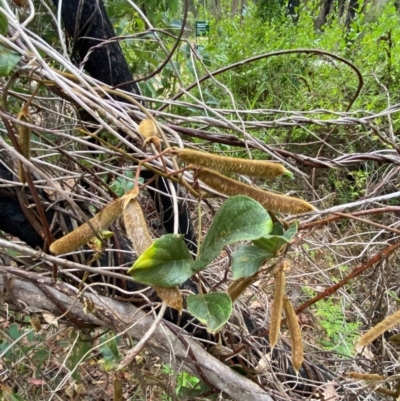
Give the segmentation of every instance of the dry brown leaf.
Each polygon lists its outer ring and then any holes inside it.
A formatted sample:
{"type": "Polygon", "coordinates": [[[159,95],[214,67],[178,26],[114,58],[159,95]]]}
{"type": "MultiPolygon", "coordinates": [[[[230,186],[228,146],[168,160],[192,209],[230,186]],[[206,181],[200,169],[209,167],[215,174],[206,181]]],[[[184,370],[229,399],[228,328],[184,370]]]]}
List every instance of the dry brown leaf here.
{"type": "Polygon", "coordinates": [[[81,383],[74,383],[73,387],[75,392],[79,395],[83,395],[86,394],[87,390],[85,386],[81,383]]]}
{"type": "Polygon", "coordinates": [[[53,325],[56,327],[58,327],[58,320],[56,317],[56,316],[49,312],[42,312],[42,316],[46,323],[51,324],[49,325],[53,325]]]}
{"type": "Polygon", "coordinates": [[[183,313],[182,312],[183,306],[183,300],[182,295],[178,287],[166,288],[157,286],[153,286],[154,290],[156,291],[158,296],[170,307],[174,309],[178,310],[179,314],[183,313]]]}
{"type": "Polygon", "coordinates": [[[266,372],[270,367],[270,363],[271,357],[270,359],[270,354],[266,354],[261,358],[260,359],[255,369],[255,373],[258,374],[262,374],[266,372]]]}
{"type": "Polygon", "coordinates": [[[322,399],[328,401],[333,401],[340,400],[341,398],[337,392],[336,389],[337,383],[333,381],[329,381],[321,387],[322,399]]]}
{"type": "Polygon", "coordinates": [[[208,350],[210,354],[216,357],[227,357],[232,355],[233,353],[233,351],[229,348],[228,347],[218,344],[213,346],[208,350]]]}

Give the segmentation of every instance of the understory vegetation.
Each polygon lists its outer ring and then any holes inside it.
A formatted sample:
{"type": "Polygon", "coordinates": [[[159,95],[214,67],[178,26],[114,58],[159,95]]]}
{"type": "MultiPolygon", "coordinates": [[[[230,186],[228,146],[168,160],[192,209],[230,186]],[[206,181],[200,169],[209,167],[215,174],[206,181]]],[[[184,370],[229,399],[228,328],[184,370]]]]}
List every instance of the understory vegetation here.
{"type": "Polygon", "coordinates": [[[131,73],[141,89],[141,96],[119,84],[103,85],[84,72],[87,59],[78,56],[79,41],[67,34],[54,4],[46,1],[0,1],[0,212],[0,301],[0,401],[87,399],[119,400],[290,399],[368,400],[397,399],[400,395],[398,333],[399,316],[393,314],[399,310],[400,186],[400,15],[395,2],[358,1],[352,19],[334,2],[322,25],[316,26],[324,2],[306,1],[295,7],[295,15],[288,15],[287,5],[276,1],[103,1],[131,73]],[[165,177],[175,216],[164,225],[157,198],[147,189],[160,177],[165,177]],[[197,244],[178,235],[178,208],[187,211],[197,244]],[[279,173],[260,173],[259,161],[277,162],[279,173]],[[209,22],[210,35],[196,36],[196,20],[209,22]],[[152,123],[150,136],[139,127],[142,120],[152,123]],[[34,229],[22,238],[25,223],[34,229]],[[22,215],[8,225],[8,217],[22,215]],[[142,175],[146,168],[155,176],[142,175]],[[224,388],[222,380],[233,380],[224,388]]]}

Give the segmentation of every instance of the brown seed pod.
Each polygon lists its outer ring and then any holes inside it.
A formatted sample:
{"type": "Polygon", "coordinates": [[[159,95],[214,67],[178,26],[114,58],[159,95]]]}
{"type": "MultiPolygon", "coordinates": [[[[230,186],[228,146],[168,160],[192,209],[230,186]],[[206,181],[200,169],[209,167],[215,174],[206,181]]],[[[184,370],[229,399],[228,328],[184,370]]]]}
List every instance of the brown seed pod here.
{"type": "Polygon", "coordinates": [[[364,374],[356,372],[349,372],[348,375],[351,378],[355,380],[363,380],[367,382],[373,382],[380,381],[384,380],[382,376],[378,374],[364,374]]]}
{"type": "Polygon", "coordinates": [[[301,331],[299,323],[291,301],[284,295],[283,306],[285,314],[287,321],[289,332],[291,340],[292,350],[292,361],[293,367],[296,372],[297,373],[301,368],[304,356],[303,345],[301,331]]]}
{"type": "Polygon", "coordinates": [[[271,348],[272,348],[277,344],[279,336],[281,323],[283,304],[283,299],[285,291],[285,283],[286,279],[284,270],[283,269],[283,262],[275,274],[275,278],[274,297],[271,315],[269,334],[269,340],[271,348]]]}
{"type": "MultiPolygon", "coordinates": [[[[31,128],[24,125],[18,125],[18,143],[20,147],[22,155],[28,160],[30,160],[31,150],[31,128]]],[[[20,181],[25,184],[26,180],[23,163],[20,160],[19,164],[19,168],[18,172],[20,181]]],[[[27,112],[21,111],[18,115],[18,119],[22,122],[30,122],[27,112]]],[[[26,108],[24,106],[23,110],[26,108]]]]}
{"type": "Polygon", "coordinates": [[[124,196],[123,215],[125,227],[127,235],[130,240],[136,251],[139,257],[153,242],[149,231],[147,225],[146,220],[143,214],[142,208],[136,198],[137,194],[124,196]]]}
{"type": "Polygon", "coordinates": [[[50,252],[57,255],[71,252],[84,245],[94,236],[100,233],[121,215],[123,210],[123,198],[119,198],[108,205],[91,219],[70,233],[54,242],[50,245],[50,252]]]}
{"type": "Polygon", "coordinates": [[[196,177],[212,188],[226,195],[232,196],[241,194],[252,198],[257,201],[269,211],[294,214],[298,214],[316,210],[315,208],[304,200],[284,195],[267,192],[251,186],[247,184],[239,182],[209,169],[204,168],[197,170],[196,177]]]}
{"type": "Polygon", "coordinates": [[[358,341],[357,346],[362,347],[367,345],[373,341],[379,336],[392,327],[400,322],[400,311],[399,311],[387,317],[381,322],[366,332],[358,341]]]}
{"type": "Polygon", "coordinates": [[[222,156],[193,150],[189,149],[173,148],[173,153],[177,154],[179,158],[187,163],[205,167],[225,173],[229,173],[242,174],[254,177],[269,179],[273,179],[282,175],[293,176],[282,164],[267,161],[251,160],[222,156]]]}
{"type": "Polygon", "coordinates": [[[41,323],[39,317],[35,314],[31,316],[31,320],[30,322],[32,327],[36,333],[40,331],[41,329],[41,323]]]}
{"type": "Polygon", "coordinates": [[[145,139],[158,136],[158,131],[156,126],[152,119],[145,119],[140,122],[140,123],[138,127],[138,130],[141,136],[145,139]]]}
{"type": "Polygon", "coordinates": [[[233,303],[246,289],[249,285],[250,285],[255,281],[255,277],[246,277],[233,281],[227,290],[227,293],[230,297],[233,303]]]}

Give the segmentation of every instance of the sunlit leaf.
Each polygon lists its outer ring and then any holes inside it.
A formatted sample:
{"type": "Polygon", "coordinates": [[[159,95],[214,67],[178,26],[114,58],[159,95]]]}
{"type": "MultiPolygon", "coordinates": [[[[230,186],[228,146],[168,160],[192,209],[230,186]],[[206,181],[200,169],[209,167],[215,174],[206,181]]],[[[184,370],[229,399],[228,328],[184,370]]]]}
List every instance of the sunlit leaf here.
{"type": "Polygon", "coordinates": [[[194,267],[197,271],[206,267],[212,260],[216,258],[224,247],[238,241],[247,240],[253,240],[265,236],[271,232],[273,225],[272,221],[268,213],[259,203],[248,197],[239,195],[227,199],[216,214],[205,238],[200,248],[199,254],[194,267]]]}
{"type": "Polygon", "coordinates": [[[149,285],[154,285],[167,288],[178,286],[187,280],[194,272],[192,267],[193,261],[191,254],[187,248],[181,235],[168,234],[158,239],[146,250],[140,256],[128,272],[137,281],[149,285]]]}

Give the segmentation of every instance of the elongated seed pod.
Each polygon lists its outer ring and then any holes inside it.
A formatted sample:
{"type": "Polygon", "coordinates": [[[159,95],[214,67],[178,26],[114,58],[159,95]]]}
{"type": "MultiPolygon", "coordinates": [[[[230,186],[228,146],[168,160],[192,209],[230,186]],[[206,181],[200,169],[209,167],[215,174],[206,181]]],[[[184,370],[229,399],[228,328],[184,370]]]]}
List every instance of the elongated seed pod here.
{"type": "Polygon", "coordinates": [[[275,280],[274,297],[271,315],[270,325],[269,332],[269,340],[271,348],[272,348],[277,344],[279,336],[281,323],[283,304],[283,299],[285,291],[285,283],[286,279],[284,270],[283,269],[283,262],[282,267],[278,268],[277,272],[275,274],[275,280]]]}
{"type": "Polygon", "coordinates": [[[290,300],[284,295],[283,306],[285,314],[287,321],[289,332],[291,340],[292,350],[292,361],[293,367],[296,373],[300,370],[304,357],[303,345],[300,326],[295,312],[292,304],[290,300]]]}
{"type": "Polygon", "coordinates": [[[139,203],[136,198],[137,194],[132,196],[125,196],[124,198],[123,215],[125,227],[127,235],[131,242],[138,256],[140,256],[153,242],[149,231],[147,225],[142,209],[139,203]]]}
{"type": "Polygon", "coordinates": [[[279,194],[271,193],[234,180],[211,170],[204,168],[196,172],[196,177],[212,188],[226,195],[232,196],[241,194],[252,198],[257,201],[269,211],[294,214],[298,214],[316,210],[312,205],[301,199],[279,194]]]}
{"type": "Polygon", "coordinates": [[[267,161],[253,160],[222,156],[193,150],[189,149],[173,148],[173,152],[182,160],[188,163],[209,168],[224,173],[229,173],[242,174],[254,177],[269,179],[273,179],[282,175],[293,176],[282,164],[267,161]]]}
{"type": "Polygon", "coordinates": [[[246,277],[233,281],[227,290],[227,294],[229,295],[232,300],[232,302],[236,300],[255,280],[254,277],[246,277]]]}
{"type": "Polygon", "coordinates": [[[119,198],[108,205],[91,219],[70,233],[54,242],[50,245],[50,252],[57,255],[71,252],[84,245],[94,236],[99,233],[107,227],[121,215],[123,211],[123,198],[119,198]]]}
{"type": "MultiPolygon", "coordinates": [[[[18,125],[18,143],[20,147],[22,155],[28,160],[30,160],[31,152],[31,128],[24,125],[18,125]]],[[[26,180],[23,163],[19,160],[19,178],[21,182],[25,184],[26,180]]],[[[18,119],[23,122],[30,122],[26,114],[22,110],[18,115],[18,119]]]]}
{"type": "Polygon", "coordinates": [[[380,381],[384,380],[382,376],[378,374],[364,374],[356,372],[352,372],[348,373],[349,376],[350,377],[355,380],[363,380],[367,382],[373,382],[380,381]]]}
{"type": "Polygon", "coordinates": [[[399,311],[387,317],[381,322],[366,332],[358,341],[357,346],[362,347],[367,345],[373,341],[379,336],[392,327],[400,322],[400,311],[399,311]]]}

